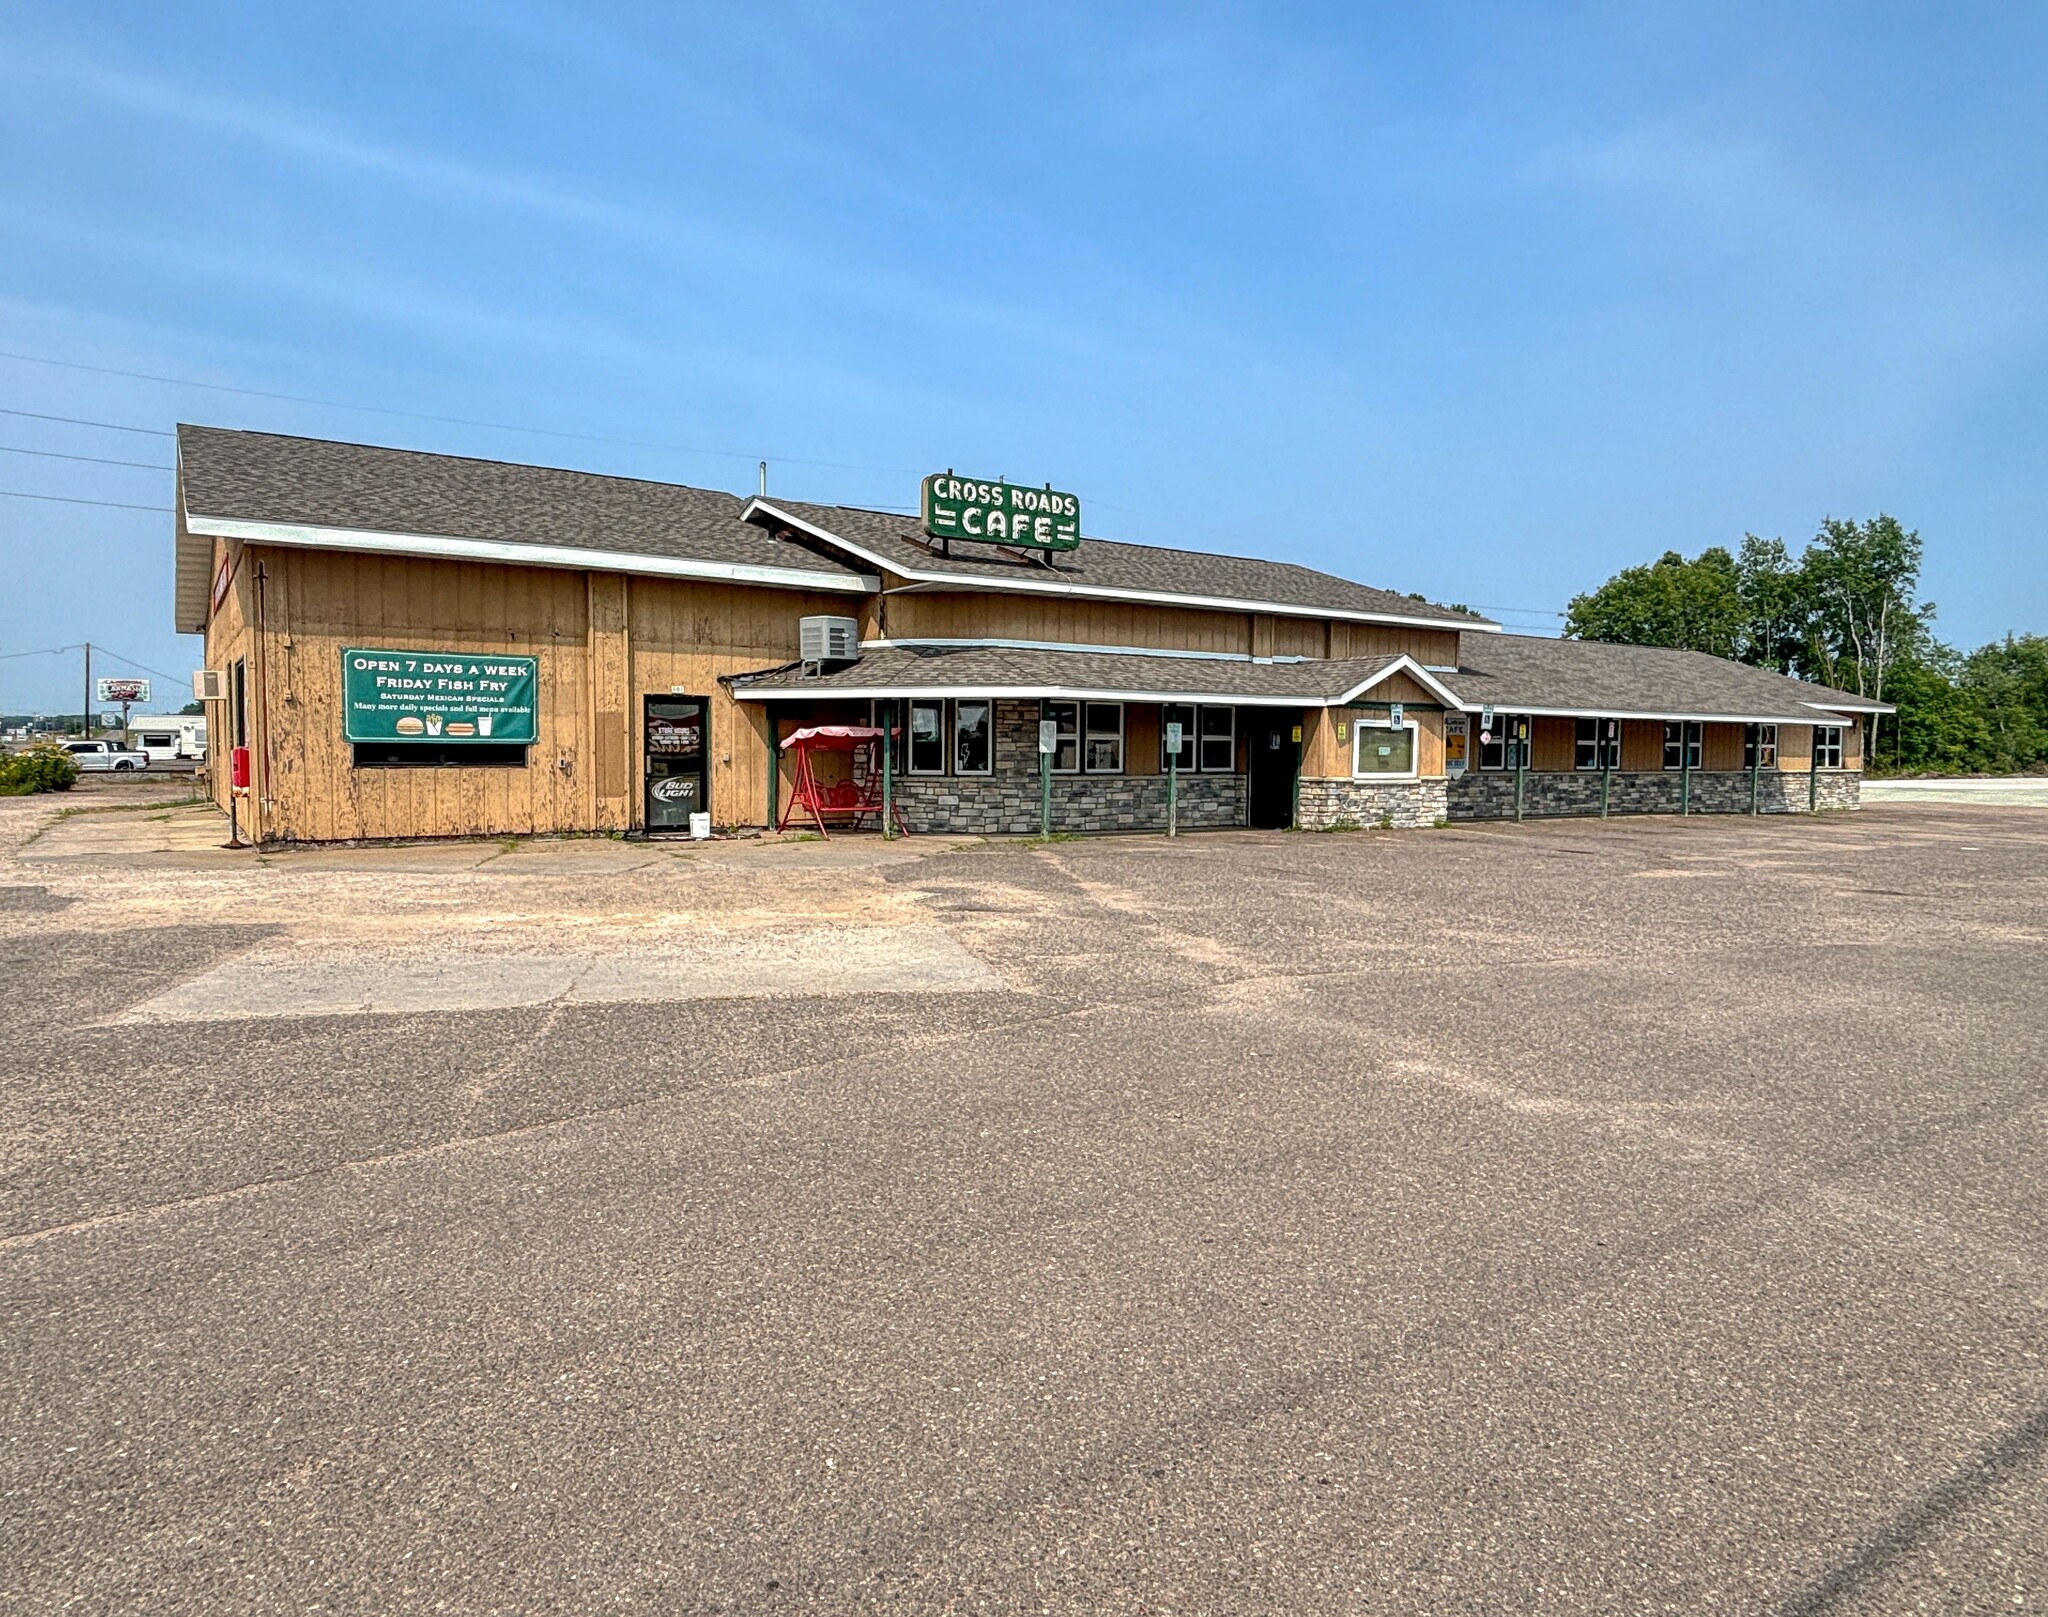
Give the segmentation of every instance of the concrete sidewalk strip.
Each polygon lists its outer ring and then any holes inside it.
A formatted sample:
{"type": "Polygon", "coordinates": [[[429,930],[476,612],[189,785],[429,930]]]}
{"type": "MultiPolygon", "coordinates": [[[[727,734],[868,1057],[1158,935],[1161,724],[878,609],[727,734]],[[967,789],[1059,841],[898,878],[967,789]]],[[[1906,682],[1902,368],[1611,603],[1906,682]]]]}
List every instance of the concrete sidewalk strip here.
{"type": "Polygon", "coordinates": [[[410,958],[384,951],[299,945],[229,959],[114,1018],[126,1025],[261,1018],[504,1009],[553,1003],[661,1002],[713,998],[1002,991],[1002,978],[939,926],[913,925],[726,934],[681,946],[564,953],[477,952],[410,958]]]}
{"type": "Polygon", "coordinates": [[[1979,806],[2048,806],[2048,777],[2034,776],[1990,777],[1866,779],[1861,789],[1864,801],[1871,803],[1966,803],[1979,806]]]}

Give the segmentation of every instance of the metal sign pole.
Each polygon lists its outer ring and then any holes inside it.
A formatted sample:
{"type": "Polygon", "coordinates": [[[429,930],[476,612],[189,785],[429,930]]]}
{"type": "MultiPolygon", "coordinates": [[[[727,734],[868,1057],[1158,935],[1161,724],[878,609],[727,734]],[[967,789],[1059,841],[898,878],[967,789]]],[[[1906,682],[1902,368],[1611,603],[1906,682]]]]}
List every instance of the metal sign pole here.
{"type": "Polygon", "coordinates": [[[1690,722],[1681,722],[1681,815],[1690,815],[1690,793],[1692,769],[1692,728],[1690,722]]]}
{"type": "Polygon", "coordinates": [[[93,695],[93,686],[91,672],[91,647],[89,641],[84,643],[84,704],[82,709],[81,736],[89,740],[92,734],[91,715],[93,695]]]}
{"type": "Polygon", "coordinates": [[[1177,836],[1177,782],[1178,754],[1183,743],[1185,732],[1182,725],[1168,722],[1164,725],[1167,760],[1167,835],[1171,838],[1177,836]]]}
{"type": "Polygon", "coordinates": [[[1515,804],[1515,819],[1520,822],[1524,817],[1525,791],[1529,744],[1529,726],[1526,720],[1513,721],[1513,732],[1516,755],[1515,804]]]}
{"type": "Polygon", "coordinates": [[[1056,723],[1045,716],[1046,706],[1042,700],[1038,735],[1041,781],[1041,839],[1049,839],[1051,832],[1051,760],[1057,745],[1056,723]]]}

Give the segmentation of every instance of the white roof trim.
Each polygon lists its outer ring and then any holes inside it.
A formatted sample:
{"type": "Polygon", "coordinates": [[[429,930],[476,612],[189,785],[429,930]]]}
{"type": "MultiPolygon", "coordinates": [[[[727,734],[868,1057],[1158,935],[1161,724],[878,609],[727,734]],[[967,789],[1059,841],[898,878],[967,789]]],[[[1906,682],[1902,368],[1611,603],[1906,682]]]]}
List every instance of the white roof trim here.
{"type": "Polygon", "coordinates": [[[1408,674],[1450,708],[1461,708],[1464,704],[1458,696],[1412,658],[1403,654],[1328,705],[1342,706],[1354,701],[1366,691],[1397,672],[1408,674]]]}
{"type": "Polygon", "coordinates": [[[1784,713],[1696,712],[1653,712],[1590,708],[1531,707],[1501,700],[1486,704],[1462,700],[1457,705],[1470,714],[1480,712],[1483,705],[1490,705],[1498,714],[1522,717],[1547,717],[1600,718],[1662,722],[1790,724],[1827,723],[1824,709],[1817,715],[1795,716],[1784,713]]]}
{"type": "MultiPolygon", "coordinates": [[[[1243,663],[1270,662],[1275,659],[1256,659],[1243,652],[1221,652],[982,637],[945,638],[925,637],[862,639],[861,648],[914,647],[949,649],[1018,649],[1114,655],[1136,655],[1190,660],[1243,663]]],[[[1313,660],[1294,658],[1287,661],[1313,660]]]]}
{"type": "Polygon", "coordinates": [[[852,594],[872,594],[880,590],[880,578],[822,573],[804,569],[632,554],[575,547],[312,525],[250,521],[190,515],[186,523],[189,533],[276,545],[347,550],[694,579],[852,594]]]}
{"type": "Polygon", "coordinates": [[[1327,706],[1323,700],[1312,697],[1232,694],[1227,692],[1184,692],[1056,685],[847,686],[825,685],[818,688],[749,689],[744,680],[736,680],[731,688],[735,699],[757,701],[786,700],[833,700],[950,698],[1032,700],[1074,700],[1305,708],[1327,706]]]}
{"type": "Polygon", "coordinates": [[[1354,609],[1268,602],[1249,598],[1196,595],[1080,584],[1062,580],[1042,580],[920,570],[884,557],[818,525],[798,517],[756,496],[742,513],[742,521],[762,512],[822,541],[841,548],[869,564],[920,584],[956,590],[976,589],[1137,602],[1231,611],[1251,611],[1283,616],[1323,618],[1432,629],[1454,633],[1462,631],[1501,633],[1501,625],[1482,619],[1450,620],[1354,609]]]}

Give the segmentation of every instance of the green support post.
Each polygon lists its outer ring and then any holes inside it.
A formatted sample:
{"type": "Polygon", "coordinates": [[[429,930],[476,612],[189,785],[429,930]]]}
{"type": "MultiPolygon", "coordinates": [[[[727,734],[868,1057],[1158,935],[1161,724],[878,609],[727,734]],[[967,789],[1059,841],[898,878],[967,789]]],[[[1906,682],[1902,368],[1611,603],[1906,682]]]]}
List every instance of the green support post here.
{"type": "Polygon", "coordinates": [[[1760,813],[1760,761],[1761,745],[1759,736],[1752,746],[1752,758],[1750,774],[1750,814],[1753,818],[1760,813]]]}
{"type": "Polygon", "coordinates": [[[1810,727],[1809,757],[1809,813],[1817,812],[1818,763],[1817,727],[1810,727]]]}
{"type": "Polygon", "coordinates": [[[768,722],[767,803],[767,829],[773,831],[777,825],[779,805],[779,722],[774,716],[771,708],[768,722]]]}
{"type": "Polygon", "coordinates": [[[1518,721],[1514,738],[1516,754],[1515,801],[1515,818],[1518,822],[1524,819],[1525,787],[1527,771],[1529,738],[1522,723],[1518,721]]]}
{"type": "Polygon", "coordinates": [[[892,747],[894,703],[884,703],[882,723],[882,833],[885,840],[894,840],[893,813],[893,764],[892,747]]]}
{"type": "MultiPolygon", "coordinates": [[[[1291,791],[1290,830],[1299,830],[1299,805],[1303,749],[1305,742],[1294,742],[1293,747],[1293,757],[1291,791]]],[[[1303,731],[1305,737],[1305,725],[1303,731]]]]}
{"type": "Polygon", "coordinates": [[[1689,815],[1691,774],[1691,724],[1681,723],[1681,815],[1689,815]]]}
{"type": "Polygon", "coordinates": [[[1612,764],[1602,743],[1602,765],[1600,814],[1603,819],[1609,817],[1612,769],[1612,764]]]}

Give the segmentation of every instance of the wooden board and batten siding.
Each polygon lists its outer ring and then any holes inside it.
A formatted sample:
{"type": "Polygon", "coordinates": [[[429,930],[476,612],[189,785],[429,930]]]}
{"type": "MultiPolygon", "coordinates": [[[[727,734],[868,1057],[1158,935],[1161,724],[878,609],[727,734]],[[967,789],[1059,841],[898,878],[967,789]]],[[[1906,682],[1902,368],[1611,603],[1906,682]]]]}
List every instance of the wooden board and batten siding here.
{"type": "Polygon", "coordinates": [[[642,822],[642,698],[678,690],[710,700],[710,809],[719,823],[759,823],[766,809],[766,716],[731,700],[717,679],[786,661],[796,654],[799,616],[845,609],[840,595],[510,565],[251,546],[242,563],[254,582],[230,600],[244,607],[256,596],[253,623],[224,606],[208,629],[208,666],[226,668],[246,644],[251,662],[252,763],[260,805],[255,835],[313,841],[633,828],[642,822]],[[350,645],[530,656],[536,661],[536,739],[523,766],[356,767],[343,731],[341,651],[350,645]]]}

